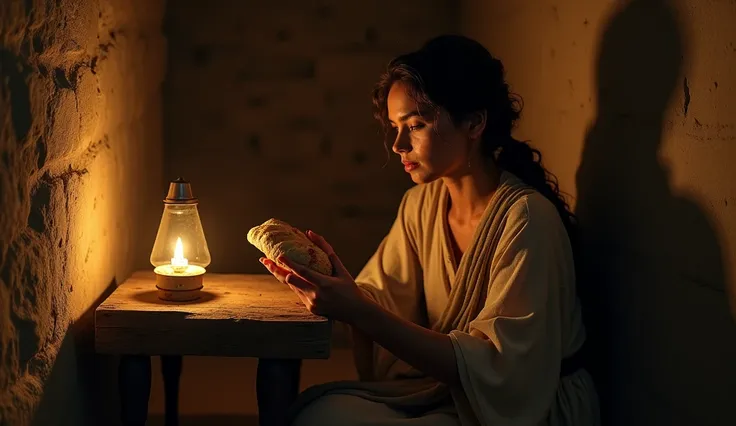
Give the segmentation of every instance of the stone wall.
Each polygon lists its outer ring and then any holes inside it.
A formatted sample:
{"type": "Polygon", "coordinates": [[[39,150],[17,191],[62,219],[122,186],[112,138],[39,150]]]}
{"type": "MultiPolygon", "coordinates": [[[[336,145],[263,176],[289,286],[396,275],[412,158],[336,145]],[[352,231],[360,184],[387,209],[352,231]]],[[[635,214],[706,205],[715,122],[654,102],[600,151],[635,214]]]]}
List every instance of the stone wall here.
{"type": "Polygon", "coordinates": [[[546,164],[559,178],[564,190],[572,195],[582,226],[584,240],[580,288],[590,323],[590,335],[597,357],[594,370],[601,386],[606,420],[613,425],[733,425],[733,402],[736,395],[736,213],[736,173],[732,164],[736,156],[736,31],[736,5],[733,1],[667,0],[590,1],[554,0],[527,2],[468,0],[463,2],[463,31],[479,39],[506,63],[510,84],[525,99],[525,109],[517,134],[542,150],[546,164]]]}
{"type": "Polygon", "coordinates": [[[165,41],[161,33],[163,1],[141,0],[59,0],[55,2],[10,0],[0,2],[0,228],[0,425],[112,424],[97,415],[117,416],[116,410],[107,405],[105,396],[115,391],[112,383],[101,385],[99,380],[115,377],[109,361],[93,356],[92,311],[114,284],[125,279],[134,268],[145,267],[160,216],[163,187],[160,86],[165,66],[165,41]]]}

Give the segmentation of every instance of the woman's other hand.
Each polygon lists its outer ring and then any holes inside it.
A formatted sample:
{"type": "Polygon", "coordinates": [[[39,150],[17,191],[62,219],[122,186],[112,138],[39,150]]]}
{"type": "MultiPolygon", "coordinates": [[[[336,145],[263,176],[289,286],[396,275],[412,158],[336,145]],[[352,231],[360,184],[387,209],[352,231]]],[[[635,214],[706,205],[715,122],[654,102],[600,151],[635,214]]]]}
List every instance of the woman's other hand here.
{"type": "Polygon", "coordinates": [[[283,256],[277,259],[278,263],[264,257],[260,258],[261,263],[280,281],[288,285],[295,292],[306,307],[312,313],[350,324],[354,322],[357,317],[371,302],[364,294],[356,284],[353,278],[347,270],[330,245],[324,238],[311,231],[307,231],[306,236],[327,254],[333,266],[333,276],[328,276],[296,263],[283,256]]]}

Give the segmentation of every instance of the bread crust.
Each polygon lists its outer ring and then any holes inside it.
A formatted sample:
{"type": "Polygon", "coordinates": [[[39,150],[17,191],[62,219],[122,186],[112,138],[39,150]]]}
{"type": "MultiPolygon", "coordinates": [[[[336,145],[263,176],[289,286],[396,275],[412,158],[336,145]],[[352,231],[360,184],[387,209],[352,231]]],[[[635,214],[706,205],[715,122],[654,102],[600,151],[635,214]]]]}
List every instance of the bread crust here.
{"type": "Polygon", "coordinates": [[[268,258],[274,261],[283,255],[292,261],[326,275],[332,275],[333,267],[327,254],[310,240],[302,231],[279,219],[272,218],[259,225],[251,228],[247,234],[247,240],[264,254],[268,258]]]}

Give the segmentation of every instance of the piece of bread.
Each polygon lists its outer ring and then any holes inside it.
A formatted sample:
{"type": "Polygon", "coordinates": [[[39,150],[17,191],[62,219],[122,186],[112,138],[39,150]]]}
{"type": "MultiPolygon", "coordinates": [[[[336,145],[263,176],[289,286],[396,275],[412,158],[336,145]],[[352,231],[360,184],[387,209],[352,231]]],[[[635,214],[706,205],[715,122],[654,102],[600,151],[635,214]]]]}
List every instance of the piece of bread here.
{"type": "Polygon", "coordinates": [[[310,268],[325,275],[332,275],[333,267],[327,254],[310,240],[302,231],[281,220],[271,218],[262,224],[250,229],[247,235],[247,240],[262,252],[268,258],[275,261],[281,254],[296,263],[310,268]]]}

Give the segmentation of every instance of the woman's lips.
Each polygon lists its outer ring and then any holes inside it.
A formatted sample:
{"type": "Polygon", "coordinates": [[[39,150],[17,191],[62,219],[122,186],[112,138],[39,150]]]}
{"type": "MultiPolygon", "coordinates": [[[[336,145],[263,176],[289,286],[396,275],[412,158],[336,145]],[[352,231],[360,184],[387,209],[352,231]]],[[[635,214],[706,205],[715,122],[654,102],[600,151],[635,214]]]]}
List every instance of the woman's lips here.
{"type": "Polygon", "coordinates": [[[410,172],[419,166],[419,163],[413,162],[409,162],[403,161],[405,162],[401,162],[404,164],[404,168],[406,172],[410,172]]]}

